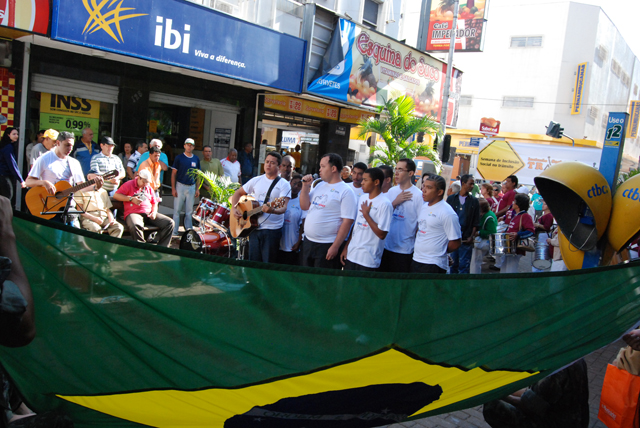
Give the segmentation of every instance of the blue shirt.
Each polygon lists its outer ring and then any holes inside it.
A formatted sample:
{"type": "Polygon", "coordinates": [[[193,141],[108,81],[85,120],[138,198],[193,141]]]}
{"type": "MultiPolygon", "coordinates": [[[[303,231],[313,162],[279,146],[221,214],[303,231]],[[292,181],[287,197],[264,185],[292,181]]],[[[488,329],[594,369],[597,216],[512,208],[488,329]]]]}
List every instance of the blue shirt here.
{"type": "Polygon", "coordinates": [[[83,174],[86,176],[90,172],[91,168],[91,159],[98,154],[102,152],[98,144],[92,141],[91,146],[92,149],[90,153],[89,150],[81,140],[77,140],[75,144],[71,154],[74,158],[80,162],[82,168],[83,174]]]}
{"type": "Polygon", "coordinates": [[[22,184],[23,180],[18,167],[15,160],[14,153],[14,146],[11,142],[3,147],[0,151],[0,175],[5,176],[12,176],[22,184]]]}
{"type": "Polygon", "coordinates": [[[237,159],[240,163],[241,167],[241,175],[246,176],[253,177],[253,154],[243,151],[239,153],[237,159]]]}
{"type": "Polygon", "coordinates": [[[197,156],[192,154],[192,157],[187,157],[184,153],[177,156],[174,160],[172,168],[177,170],[176,181],[182,184],[187,185],[195,185],[195,180],[188,175],[189,170],[194,169],[200,169],[200,162],[197,156]]]}

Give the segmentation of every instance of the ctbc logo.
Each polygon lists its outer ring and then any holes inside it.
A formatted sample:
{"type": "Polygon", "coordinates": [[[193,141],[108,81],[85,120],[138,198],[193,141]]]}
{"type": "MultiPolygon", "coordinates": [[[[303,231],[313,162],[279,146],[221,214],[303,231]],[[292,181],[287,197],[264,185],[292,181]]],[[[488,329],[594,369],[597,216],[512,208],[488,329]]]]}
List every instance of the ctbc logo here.
{"type": "Polygon", "coordinates": [[[605,185],[601,187],[596,184],[586,193],[589,198],[593,198],[602,195],[607,194],[609,190],[607,185],[605,185]]]}
{"type": "Polygon", "coordinates": [[[163,27],[162,25],[164,18],[160,16],[156,16],[156,22],[161,25],[156,25],[155,40],[155,46],[161,46],[167,49],[178,49],[182,43],[182,53],[188,54],[189,52],[190,34],[187,32],[190,31],[190,25],[185,23],[184,28],[185,34],[183,36],[178,30],[172,29],[172,19],[166,19],[164,29],[164,44],[163,41],[163,27]]]}
{"type": "Polygon", "coordinates": [[[623,192],[622,196],[626,198],[628,198],[632,200],[637,201],[640,199],[640,193],[638,188],[634,188],[632,189],[627,189],[623,192]]]}

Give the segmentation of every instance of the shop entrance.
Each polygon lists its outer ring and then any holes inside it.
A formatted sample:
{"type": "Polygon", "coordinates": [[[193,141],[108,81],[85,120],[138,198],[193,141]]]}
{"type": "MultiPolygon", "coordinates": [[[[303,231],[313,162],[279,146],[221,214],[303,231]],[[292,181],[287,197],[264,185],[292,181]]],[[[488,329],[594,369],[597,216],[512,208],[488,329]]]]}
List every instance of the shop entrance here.
{"type": "Polygon", "coordinates": [[[267,153],[275,151],[283,155],[291,155],[296,161],[296,171],[302,174],[316,173],[318,170],[319,158],[319,150],[320,136],[322,125],[321,121],[305,118],[301,118],[305,123],[301,124],[268,119],[265,118],[259,125],[260,139],[261,142],[259,150],[259,167],[260,173],[263,173],[263,164],[267,153]]]}

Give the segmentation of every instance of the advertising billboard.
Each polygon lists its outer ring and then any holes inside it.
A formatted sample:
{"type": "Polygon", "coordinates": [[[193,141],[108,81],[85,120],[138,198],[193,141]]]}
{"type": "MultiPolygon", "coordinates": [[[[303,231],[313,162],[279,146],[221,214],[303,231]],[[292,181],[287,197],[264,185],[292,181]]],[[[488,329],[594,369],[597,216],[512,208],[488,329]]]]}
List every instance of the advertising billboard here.
{"type": "MultiPolygon", "coordinates": [[[[383,105],[384,101],[406,95],[414,98],[416,113],[421,116],[429,115],[439,120],[446,68],[446,64],[439,60],[407,46],[392,39],[340,18],[325,56],[323,65],[309,83],[307,91],[325,97],[360,106],[377,107],[383,105]]],[[[456,80],[452,82],[453,93],[459,93],[462,73],[454,69],[456,80]]],[[[452,122],[457,115],[449,112],[452,122]]]]}
{"type": "MultiPolygon", "coordinates": [[[[460,0],[455,43],[455,50],[459,52],[481,52],[483,48],[486,19],[486,12],[489,0],[460,0]]],[[[429,52],[436,52],[449,51],[451,36],[453,26],[454,0],[429,0],[428,5],[430,12],[428,28],[427,44],[425,50],[429,52]]]]}
{"type": "Polygon", "coordinates": [[[638,137],[638,133],[640,122],[640,100],[630,101],[630,112],[629,110],[630,121],[629,125],[627,129],[627,137],[632,139],[638,137]]]}
{"type": "Polygon", "coordinates": [[[39,34],[46,35],[48,30],[50,5],[49,0],[32,0],[28,1],[4,0],[0,0],[0,26],[17,29],[39,34]]]}
{"type": "Polygon", "coordinates": [[[576,77],[574,85],[574,96],[571,107],[571,115],[575,115],[580,114],[581,106],[585,84],[586,73],[587,69],[587,63],[579,64],[576,73],[576,77]]]}
{"type": "Polygon", "coordinates": [[[295,92],[301,92],[304,66],[306,55],[306,41],[253,24],[193,3],[175,0],[151,0],[143,1],[127,0],[98,2],[54,0],[54,8],[51,32],[52,39],[172,65],[295,92]]]}

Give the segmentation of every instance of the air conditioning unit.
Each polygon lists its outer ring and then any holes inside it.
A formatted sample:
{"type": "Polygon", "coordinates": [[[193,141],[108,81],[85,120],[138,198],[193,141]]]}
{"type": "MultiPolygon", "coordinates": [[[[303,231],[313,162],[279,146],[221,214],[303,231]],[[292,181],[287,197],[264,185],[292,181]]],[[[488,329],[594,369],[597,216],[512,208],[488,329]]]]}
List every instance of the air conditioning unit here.
{"type": "Polygon", "coordinates": [[[599,110],[598,108],[594,106],[590,106],[589,109],[589,113],[588,111],[589,116],[593,119],[597,119],[597,118],[599,115],[599,110]]]}
{"type": "Polygon", "coordinates": [[[237,6],[227,2],[219,0],[209,0],[211,8],[224,13],[228,14],[233,15],[235,11],[237,8],[237,6]]]}
{"type": "Polygon", "coordinates": [[[608,113],[607,115],[606,113],[602,115],[602,119],[601,126],[606,129],[608,120],[608,113]]]}

